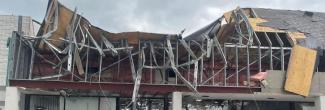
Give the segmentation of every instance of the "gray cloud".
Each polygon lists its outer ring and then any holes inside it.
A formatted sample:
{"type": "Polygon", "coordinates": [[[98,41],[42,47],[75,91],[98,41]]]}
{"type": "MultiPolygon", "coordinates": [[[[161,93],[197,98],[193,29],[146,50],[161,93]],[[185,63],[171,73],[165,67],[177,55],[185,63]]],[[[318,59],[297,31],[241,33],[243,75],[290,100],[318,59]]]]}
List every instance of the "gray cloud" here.
{"type": "MultiPolygon", "coordinates": [[[[87,18],[91,23],[104,29],[112,32],[135,31],[140,31],[164,33],[177,33],[186,28],[186,35],[208,24],[222,15],[223,12],[236,8],[237,6],[244,7],[274,8],[279,9],[302,10],[325,12],[325,1],[321,0],[244,0],[60,0],[63,4],[72,9],[78,6],[78,12],[87,18]]],[[[0,6],[0,14],[8,14],[32,16],[35,20],[41,21],[44,16],[47,4],[47,0],[3,0],[0,6]]]]}

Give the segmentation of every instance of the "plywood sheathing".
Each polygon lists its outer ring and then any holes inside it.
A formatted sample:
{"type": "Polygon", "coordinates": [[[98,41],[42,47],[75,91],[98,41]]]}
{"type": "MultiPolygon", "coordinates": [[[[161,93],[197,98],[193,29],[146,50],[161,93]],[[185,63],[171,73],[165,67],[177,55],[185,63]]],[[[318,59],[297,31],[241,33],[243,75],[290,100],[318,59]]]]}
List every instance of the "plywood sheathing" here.
{"type": "Polygon", "coordinates": [[[225,40],[229,40],[230,36],[231,38],[233,34],[235,30],[234,31],[235,25],[235,23],[233,22],[231,23],[230,23],[222,25],[218,33],[217,34],[218,39],[221,44],[228,41],[225,40]]]}
{"type": "MultiPolygon", "coordinates": [[[[264,22],[268,22],[267,20],[260,18],[249,18],[249,21],[254,31],[263,32],[286,32],[285,30],[281,30],[270,27],[264,26],[260,26],[259,24],[264,22]]],[[[296,41],[302,39],[306,38],[304,34],[305,33],[297,32],[288,32],[288,34],[294,45],[295,44],[298,42],[296,41]]]]}
{"type": "Polygon", "coordinates": [[[297,32],[288,32],[288,34],[290,38],[293,42],[295,44],[297,43],[297,39],[298,40],[306,38],[307,37],[303,34],[305,33],[297,32]]]}
{"type": "MultiPolygon", "coordinates": [[[[303,39],[306,38],[304,34],[305,33],[299,32],[288,32],[284,30],[280,30],[275,28],[264,26],[259,25],[260,23],[269,22],[268,20],[261,18],[248,18],[249,21],[254,31],[259,32],[287,32],[289,37],[289,40],[290,38],[293,44],[297,44],[297,40],[303,39]]],[[[232,21],[233,15],[233,11],[229,11],[225,13],[224,13],[223,17],[224,15],[225,20],[227,23],[231,23],[232,21]]],[[[248,12],[246,12],[248,10],[245,10],[245,11],[246,15],[248,12]]]]}
{"type": "MultiPolygon", "coordinates": [[[[59,7],[58,24],[57,30],[52,34],[52,36],[48,37],[53,40],[49,41],[52,44],[58,47],[58,45],[59,47],[62,41],[59,39],[62,38],[65,36],[68,25],[69,25],[73,15],[73,12],[67,8],[59,4],[60,5],[59,7]]],[[[49,27],[44,27],[45,31],[44,29],[45,33],[46,33],[52,30],[47,28],[49,27]]],[[[42,41],[39,47],[41,48],[44,48],[44,44],[42,41]]],[[[56,9],[51,9],[54,10],[56,9]]],[[[50,26],[49,24],[48,26],[50,26]]]]}
{"type": "Polygon", "coordinates": [[[304,96],[308,96],[309,94],[314,69],[316,58],[317,51],[307,48],[297,45],[295,45],[292,49],[292,50],[288,67],[287,74],[287,78],[285,84],[285,90],[290,92],[298,94],[304,96]]]}
{"type": "Polygon", "coordinates": [[[268,22],[267,20],[260,18],[248,18],[249,21],[254,31],[265,32],[284,32],[283,30],[279,30],[271,27],[261,26],[259,24],[264,22],[268,22]]]}
{"type": "MultiPolygon", "coordinates": [[[[57,31],[55,31],[51,37],[51,39],[59,40],[59,39],[64,37],[66,33],[67,28],[70,23],[71,19],[72,19],[73,15],[74,12],[73,12],[67,8],[65,7],[60,7],[59,12],[59,22],[58,26],[57,31]]],[[[54,45],[58,46],[60,42],[53,42],[54,45]]]]}

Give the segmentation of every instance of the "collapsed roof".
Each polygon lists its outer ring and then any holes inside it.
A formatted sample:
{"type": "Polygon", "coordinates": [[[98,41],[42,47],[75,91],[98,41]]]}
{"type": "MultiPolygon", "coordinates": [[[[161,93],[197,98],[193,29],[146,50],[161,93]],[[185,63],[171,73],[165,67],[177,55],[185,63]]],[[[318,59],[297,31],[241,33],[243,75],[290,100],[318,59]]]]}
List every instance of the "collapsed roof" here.
{"type": "MultiPolygon", "coordinates": [[[[12,75],[11,79],[26,79],[30,80],[61,81],[96,83],[130,83],[135,85],[132,94],[132,102],[135,102],[140,90],[140,84],[172,86],[165,91],[153,90],[150,89],[149,92],[171,92],[175,90],[191,91],[197,94],[201,92],[215,92],[205,88],[224,87],[230,87],[247,88],[248,92],[256,92],[251,89],[258,91],[261,86],[261,79],[254,77],[263,73],[267,70],[278,70],[285,71],[290,68],[290,57],[291,51],[297,44],[313,49],[301,49],[312,53],[310,58],[301,60],[313,64],[313,61],[317,61],[314,67],[321,71],[325,71],[324,65],[324,55],[318,54],[316,57],[314,49],[324,49],[324,36],[322,36],[322,14],[309,12],[277,10],[254,8],[240,8],[227,12],[220,18],[203,28],[184,38],[180,35],[138,32],[132,32],[112,33],[94,26],[86,19],[73,11],[67,8],[55,0],[50,0],[45,18],[39,30],[37,37],[23,36],[13,36],[14,40],[11,43],[13,66],[10,71],[12,75]],[[177,89],[183,86],[187,87],[187,89],[177,89]],[[24,57],[29,59],[21,59],[24,57]]],[[[314,65],[307,65],[309,74],[313,72],[314,65]]],[[[115,90],[118,92],[126,92],[122,90],[115,90]]],[[[318,53],[325,53],[320,50],[318,53]]]]}
{"type": "MultiPolygon", "coordinates": [[[[161,39],[166,38],[167,34],[150,33],[142,32],[132,32],[112,33],[104,30],[98,27],[93,25],[86,19],[77,13],[77,9],[73,11],[67,8],[59,2],[55,0],[49,0],[47,11],[43,22],[42,22],[41,26],[37,35],[42,40],[37,40],[35,44],[41,49],[48,47],[44,43],[58,51],[67,53],[68,52],[63,50],[67,48],[68,41],[69,33],[75,36],[71,39],[77,41],[74,43],[77,43],[83,47],[86,37],[91,37],[94,41],[98,41],[102,39],[102,37],[112,42],[121,39],[127,39],[128,43],[133,45],[137,45],[139,40],[142,39],[152,40],[156,39],[161,39]],[[49,40],[43,40],[45,39],[51,39],[49,40]]],[[[94,47],[100,45],[94,42],[94,47]]],[[[103,54],[103,52],[100,53],[103,54]]]]}
{"type": "MultiPolygon", "coordinates": [[[[270,32],[285,32],[291,35],[293,41],[303,46],[310,48],[316,49],[320,48],[321,49],[325,49],[325,29],[322,27],[325,27],[325,13],[319,12],[302,11],[294,10],[283,10],[275,9],[253,8],[242,8],[248,18],[249,23],[255,31],[270,32]]],[[[224,14],[224,16],[203,28],[196,32],[184,38],[187,39],[196,40],[200,39],[200,34],[209,32],[207,31],[216,30],[222,26],[221,22],[223,18],[229,23],[223,26],[226,27],[230,27],[226,25],[231,25],[232,19],[236,17],[232,10],[224,14]]],[[[219,33],[223,33],[223,31],[219,31],[219,33]]]]}

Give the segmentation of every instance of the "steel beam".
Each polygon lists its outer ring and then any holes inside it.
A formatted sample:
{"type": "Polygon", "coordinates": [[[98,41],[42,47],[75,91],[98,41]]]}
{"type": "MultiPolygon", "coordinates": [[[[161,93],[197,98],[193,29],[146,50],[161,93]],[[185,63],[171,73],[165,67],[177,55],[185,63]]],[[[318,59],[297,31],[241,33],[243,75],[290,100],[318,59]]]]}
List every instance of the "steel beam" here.
{"type": "Polygon", "coordinates": [[[174,55],[172,49],[171,44],[169,39],[167,39],[167,41],[168,53],[167,53],[170,60],[170,63],[173,70],[183,82],[190,90],[196,94],[198,94],[198,92],[194,86],[193,88],[193,85],[183,77],[176,67],[174,60],[174,55]]]}
{"type": "MultiPolygon", "coordinates": [[[[132,91],[134,84],[130,83],[102,83],[90,82],[92,83],[86,82],[75,82],[55,81],[51,81],[31,80],[9,80],[10,84],[9,86],[13,86],[29,88],[51,89],[65,89],[86,90],[101,90],[120,93],[124,93],[126,92],[130,95],[132,94],[131,90],[132,91]],[[101,87],[98,86],[101,85],[101,87]]],[[[197,88],[198,92],[207,93],[247,93],[260,92],[262,88],[250,87],[251,88],[245,87],[227,87],[205,86],[198,86],[197,88]]],[[[143,92],[155,94],[155,93],[164,94],[170,93],[175,91],[186,92],[191,92],[191,91],[187,86],[179,85],[159,85],[145,84],[141,84],[140,91],[141,92],[143,92]]]]}
{"type": "Polygon", "coordinates": [[[190,47],[190,44],[188,45],[185,40],[181,39],[179,39],[179,40],[182,45],[186,50],[189,54],[189,55],[195,59],[197,59],[196,55],[194,54],[190,47]]]}
{"type": "Polygon", "coordinates": [[[116,56],[118,53],[116,49],[114,48],[113,44],[106,39],[102,34],[101,37],[101,38],[106,47],[107,48],[111,51],[113,56],[116,56]]]}
{"type": "Polygon", "coordinates": [[[264,32],[264,34],[269,46],[270,55],[269,56],[270,60],[269,64],[270,62],[270,69],[273,70],[273,61],[272,48],[272,43],[266,32],[264,32]]]}
{"type": "Polygon", "coordinates": [[[280,57],[281,61],[281,70],[284,71],[284,49],[283,48],[284,44],[279,35],[277,34],[279,33],[274,33],[276,34],[276,38],[278,42],[280,45],[281,50],[280,48],[281,54],[281,59],[280,57]]]}

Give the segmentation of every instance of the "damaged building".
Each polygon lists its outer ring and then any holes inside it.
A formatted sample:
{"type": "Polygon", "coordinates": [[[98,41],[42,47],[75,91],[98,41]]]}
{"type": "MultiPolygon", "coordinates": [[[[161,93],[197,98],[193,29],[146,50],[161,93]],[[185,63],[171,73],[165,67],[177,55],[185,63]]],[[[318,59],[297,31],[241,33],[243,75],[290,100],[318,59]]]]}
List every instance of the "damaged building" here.
{"type": "Polygon", "coordinates": [[[50,0],[47,8],[45,17],[36,35],[27,35],[22,31],[14,31],[9,41],[7,84],[5,102],[5,110],[151,110],[260,110],[325,110],[325,79],[325,47],[325,13],[302,11],[267,9],[259,8],[237,8],[225,13],[221,17],[210,24],[187,36],[183,36],[181,31],[177,34],[170,34],[139,32],[131,32],[113,33],[102,29],[93,25],[76,10],[69,9],[56,0],[50,0]]]}

